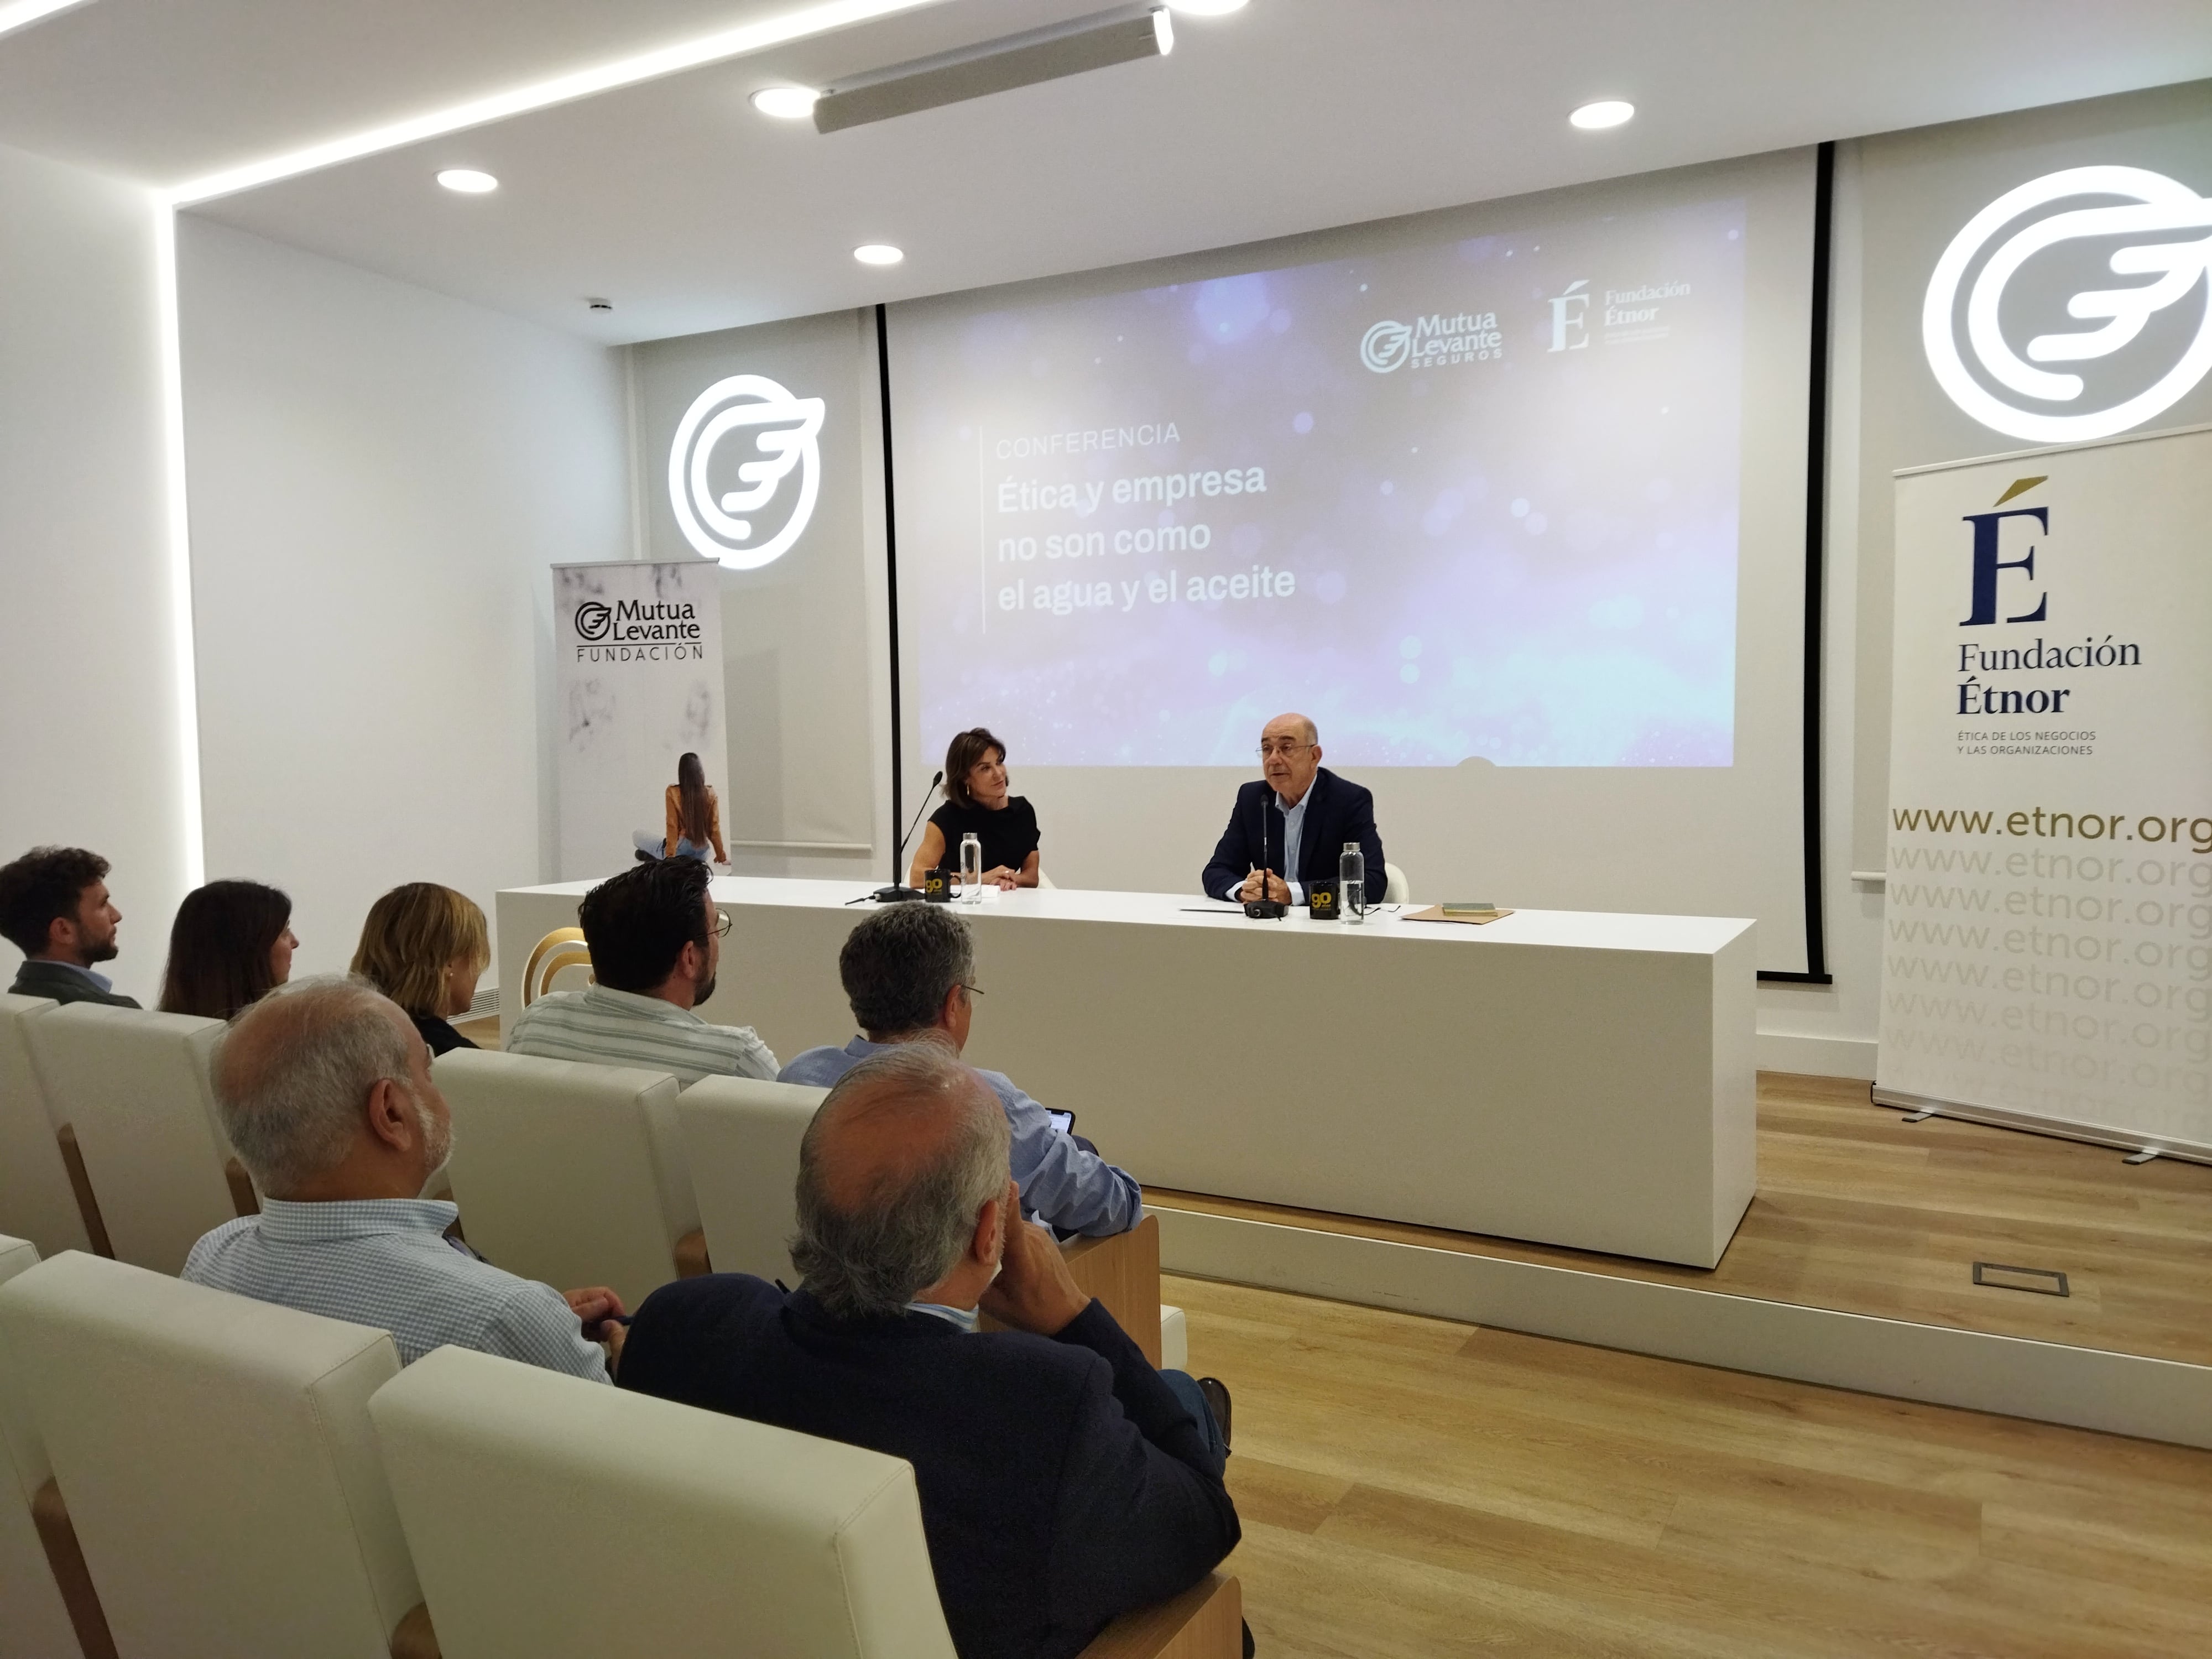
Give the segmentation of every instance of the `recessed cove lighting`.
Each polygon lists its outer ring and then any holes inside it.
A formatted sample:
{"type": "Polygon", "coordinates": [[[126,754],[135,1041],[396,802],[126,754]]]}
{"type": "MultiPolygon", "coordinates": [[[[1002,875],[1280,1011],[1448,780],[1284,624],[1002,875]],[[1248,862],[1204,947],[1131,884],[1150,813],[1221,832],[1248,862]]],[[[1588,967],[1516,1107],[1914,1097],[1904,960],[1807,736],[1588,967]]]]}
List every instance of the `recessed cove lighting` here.
{"type": "Polygon", "coordinates": [[[1592,131],[1612,128],[1626,124],[1635,113],[1634,105],[1626,101],[1616,100],[1601,100],[1586,104],[1575,109],[1569,118],[1571,125],[1578,129],[1592,131]]]}
{"type": "Polygon", "coordinates": [[[13,3],[0,4],[0,34],[8,33],[82,3],[86,0],[14,0],[13,3]]]}
{"type": "Polygon", "coordinates": [[[894,265],[901,262],[904,257],[902,250],[892,245],[872,243],[860,246],[854,249],[854,256],[856,260],[866,264],[882,266],[894,265]]]}
{"type": "Polygon", "coordinates": [[[495,177],[482,171],[463,168],[441,170],[436,176],[437,183],[448,190],[461,193],[476,194],[487,193],[498,189],[498,181],[495,177]]]}
{"type": "Polygon", "coordinates": [[[1226,15],[1243,9],[1249,0],[1168,0],[1169,9],[1195,16],[1215,16],[1226,15]]]}
{"type": "Polygon", "coordinates": [[[189,205],[506,118],[853,27],[856,24],[936,3],[938,0],[816,0],[796,9],[689,40],[494,93],[193,179],[168,188],[164,196],[171,206],[189,205]]]}
{"type": "Polygon", "coordinates": [[[777,86],[762,88],[752,94],[750,100],[756,109],[763,114],[781,119],[804,119],[811,115],[817,96],[814,89],[795,86],[777,86]]]}

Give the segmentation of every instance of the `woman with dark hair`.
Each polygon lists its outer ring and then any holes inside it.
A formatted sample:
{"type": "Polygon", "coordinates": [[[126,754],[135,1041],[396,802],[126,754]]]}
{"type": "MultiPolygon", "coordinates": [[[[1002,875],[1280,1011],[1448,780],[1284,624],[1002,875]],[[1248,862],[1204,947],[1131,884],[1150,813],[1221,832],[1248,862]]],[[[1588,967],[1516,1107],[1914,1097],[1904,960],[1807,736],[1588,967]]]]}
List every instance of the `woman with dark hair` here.
{"type": "Polygon", "coordinates": [[[273,887],[247,880],[217,880],[188,893],[176,914],[158,1007],[162,1011],[228,1020],[288,979],[298,940],[289,926],[292,903],[287,895],[273,887]]]}
{"type": "Polygon", "coordinates": [[[974,832],[981,842],[983,882],[1006,890],[1039,885],[1040,832],[1035,811],[1026,799],[1010,795],[1006,746],[987,729],[977,727],[956,734],[947,749],[944,787],[947,800],[930,817],[908,877],[910,886],[921,887],[925,872],[942,865],[957,871],[962,837],[974,832]]]}
{"type": "Polygon", "coordinates": [[[726,866],[728,860],[722,840],[716,793],[706,782],[702,764],[697,753],[686,751],[679,759],[678,781],[665,791],[665,831],[658,842],[648,830],[636,833],[637,856],[642,862],[684,855],[705,861],[710,844],[715,862],[726,866]]]}
{"type": "Polygon", "coordinates": [[[480,907],[462,893],[436,884],[419,881],[393,889],[374,902],[366,920],[350,969],[395,1002],[412,1020],[434,1055],[477,1046],[455,1030],[449,1020],[472,1007],[477,981],[490,960],[487,921],[480,907]]]}

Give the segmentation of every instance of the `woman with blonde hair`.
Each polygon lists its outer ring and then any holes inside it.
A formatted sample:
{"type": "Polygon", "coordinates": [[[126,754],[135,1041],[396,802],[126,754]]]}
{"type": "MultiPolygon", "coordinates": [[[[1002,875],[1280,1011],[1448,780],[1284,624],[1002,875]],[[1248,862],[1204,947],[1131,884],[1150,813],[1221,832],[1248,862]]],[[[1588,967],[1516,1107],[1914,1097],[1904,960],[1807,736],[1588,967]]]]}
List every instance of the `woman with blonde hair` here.
{"type": "Polygon", "coordinates": [[[431,883],[410,883],[392,890],[374,902],[366,920],[350,969],[392,1000],[410,1016],[434,1054],[477,1046],[453,1029],[448,1019],[470,1011],[477,981],[489,961],[488,927],[483,912],[473,901],[452,889],[431,883]]]}

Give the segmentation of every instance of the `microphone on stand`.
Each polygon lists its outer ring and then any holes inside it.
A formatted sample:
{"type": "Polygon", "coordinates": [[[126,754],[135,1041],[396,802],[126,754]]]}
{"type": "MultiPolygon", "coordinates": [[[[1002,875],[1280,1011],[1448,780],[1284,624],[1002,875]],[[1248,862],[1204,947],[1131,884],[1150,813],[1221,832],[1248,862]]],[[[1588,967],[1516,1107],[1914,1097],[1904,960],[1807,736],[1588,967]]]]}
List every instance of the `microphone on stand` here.
{"type": "MultiPolygon", "coordinates": [[[[896,860],[899,866],[903,867],[905,848],[918,826],[923,813],[944,778],[945,773],[941,769],[934,773],[924,796],[898,845],[896,860]]],[[[876,902],[890,902],[921,900],[925,896],[921,890],[902,884],[895,884],[880,888],[869,896],[876,902]]]]}
{"type": "Polygon", "coordinates": [[[1263,892],[1261,899],[1245,901],[1243,907],[1245,915],[1251,919],[1281,919],[1286,915],[1286,907],[1283,902],[1273,900],[1266,891],[1265,876],[1272,873],[1268,860],[1267,812],[1270,810],[1267,797],[1273,786],[1266,786],[1260,801],[1262,836],[1262,856],[1261,866],[1263,876],[1263,892]]]}

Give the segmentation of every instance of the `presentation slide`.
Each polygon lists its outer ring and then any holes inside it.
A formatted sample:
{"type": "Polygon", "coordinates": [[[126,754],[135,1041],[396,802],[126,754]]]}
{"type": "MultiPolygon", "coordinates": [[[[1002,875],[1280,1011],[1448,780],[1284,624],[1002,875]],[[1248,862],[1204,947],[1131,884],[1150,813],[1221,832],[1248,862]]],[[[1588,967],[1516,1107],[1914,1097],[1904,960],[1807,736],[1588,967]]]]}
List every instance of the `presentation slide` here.
{"type": "Polygon", "coordinates": [[[902,635],[920,692],[919,729],[934,738],[978,723],[1020,732],[1026,765],[1247,766],[1261,723],[1287,708],[1313,715],[1334,767],[1728,768],[1735,762],[1747,210],[1729,196],[1199,281],[932,316],[900,329],[892,397],[901,433],[898,535],[902,635]]]}

